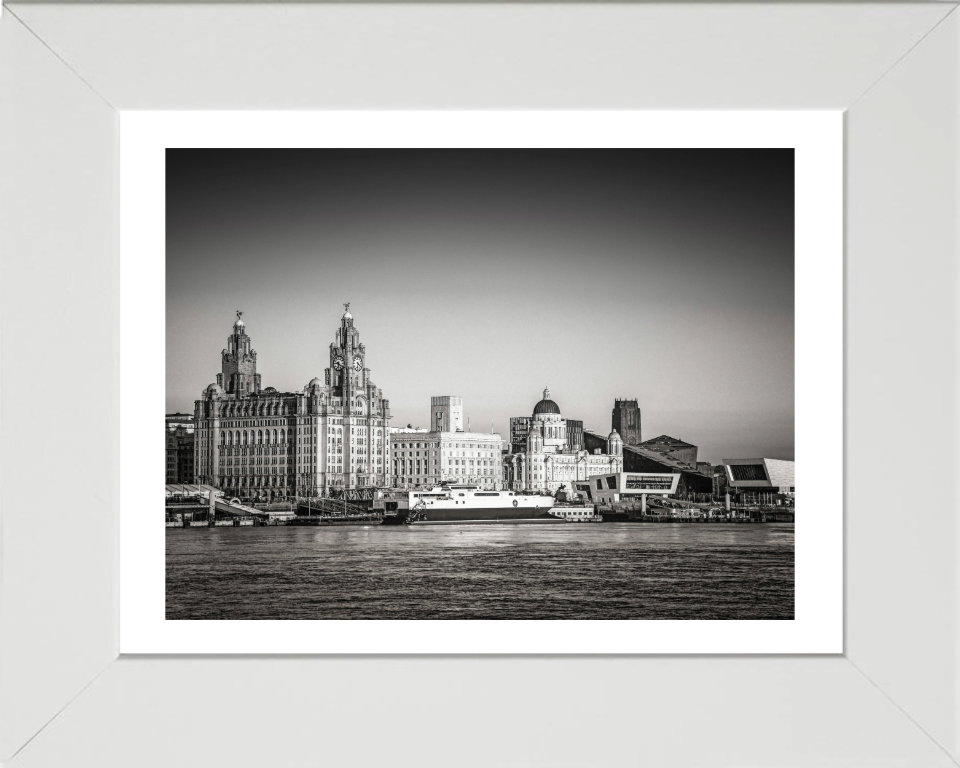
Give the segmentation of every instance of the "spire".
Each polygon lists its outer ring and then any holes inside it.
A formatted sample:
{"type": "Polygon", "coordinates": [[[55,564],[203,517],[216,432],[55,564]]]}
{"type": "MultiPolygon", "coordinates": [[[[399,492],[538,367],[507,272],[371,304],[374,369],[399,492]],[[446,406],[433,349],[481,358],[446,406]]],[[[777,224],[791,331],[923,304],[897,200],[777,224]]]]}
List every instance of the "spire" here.
{"type": "Polygon", "coordinates": [[[345,312],[342,319],[353,319],[353,317],[350,313],[349,311],[350,303],[348,302],[343,304],[345,305],[344,306],[345,312]]]}

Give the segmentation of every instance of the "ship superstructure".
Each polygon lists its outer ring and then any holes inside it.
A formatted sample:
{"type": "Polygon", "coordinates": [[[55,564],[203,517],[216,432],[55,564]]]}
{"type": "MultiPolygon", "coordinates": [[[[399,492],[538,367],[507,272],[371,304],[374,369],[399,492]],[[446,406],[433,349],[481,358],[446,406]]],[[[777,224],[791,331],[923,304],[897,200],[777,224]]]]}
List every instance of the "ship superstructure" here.
{"type": "Polygon", "coordinates": [[[383,511],[385,524],[411,522],[477,522],[538,520],[545,521],[557,519],[549,514],[554,504],[553,496],[505,490],[498,491],[486,490],[471,484],[452,484],[400,493],[385,492],[374,501],[374,509],[383,511]]]}

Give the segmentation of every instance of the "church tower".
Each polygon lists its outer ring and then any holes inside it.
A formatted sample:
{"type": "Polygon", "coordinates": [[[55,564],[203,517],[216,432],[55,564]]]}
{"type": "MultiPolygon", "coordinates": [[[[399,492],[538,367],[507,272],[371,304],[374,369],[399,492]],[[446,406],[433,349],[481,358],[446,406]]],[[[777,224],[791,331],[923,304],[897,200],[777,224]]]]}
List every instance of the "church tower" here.
{"type": "Polygon", "coordinates": [[[228,339],[228,347],[222,351],[222,371],[217,377],[217,383],[226,393],[240,395],[261,392],[261,378],[256,372],[256,351],[251,348],[250,338],[246,333],[241,311],[237,311],[237,319],[233,327],[232,335],[228,339]]]}
{"type": "Polygon", "coordinates": [[[637,445],[642,442],[641,429],[641,413],[637,400],[624,400],[616,399],[612,415],[612,429],[618,433],[624,445],[637,445]]]}

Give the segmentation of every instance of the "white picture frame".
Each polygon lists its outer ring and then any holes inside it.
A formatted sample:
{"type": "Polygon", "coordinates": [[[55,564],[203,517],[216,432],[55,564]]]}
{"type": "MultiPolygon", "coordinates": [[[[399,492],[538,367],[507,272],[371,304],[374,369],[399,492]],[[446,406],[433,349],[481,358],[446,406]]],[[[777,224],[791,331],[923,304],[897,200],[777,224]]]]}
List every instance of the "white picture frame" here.
{"type": "Polygon", "coordinates": [[[382,653],[387,646],[396,654],[540,654],[651,653],[840,653],[843,649],[842,571],[843,339],[835,333],[843,318],[843,116],[841,111],[704,111],[345,110],[331,111],[139,111],[122,114],[120,122],[120,328],[120,455],[139,457],[123,467],[120,485],[120,654],[221,653],[382,653]],[[167,346],[166,281],[182,279],[166,270],[167,151],[188,148],[374,148],[439,149],[481,147],[485,149],[544,148],[597,148],[694,149],[793,148],[794,161],[794,326],[795,458],[801,468],[819,460],[837,468],[836,474],[801,474],[801,483],[812,498],[835,499],[797,529],[793,557],[793,620],[620,620],[555,622],[518,619],[455,621],[392,619],[166,621],[166,529],[151,522],[160,517],[163,498],[155,495],[151,514],[142,490],[154,481],[153,465],[162,464],[161,446],[143,426],[145,420],[161,422],[167,401],[163,363],[154,352],[167,346]]]}
{"type": "Polygon", "coordinates": [[[238,765],[795,765],[950,766],[960,759],[958,523],[951,480],[956,470],[956,339],[958,24],[955,3],[812,5],[54,5],[14,3],[0,17],[0,234],[2,238],[0,414],[4,475],[0,532],[0,760],[13,766],[238,765]],[[826,657],[597,656],[572,658],[392,657],[118,657],[119,385],[117,163],[118,112],[140,109],[330,109],[369,108],[845,109],[847,143],[846,268],[845,653],[826,657]],[[921,453],[929,487],[915,498],[877,492],[887,466],[921,453]]]}

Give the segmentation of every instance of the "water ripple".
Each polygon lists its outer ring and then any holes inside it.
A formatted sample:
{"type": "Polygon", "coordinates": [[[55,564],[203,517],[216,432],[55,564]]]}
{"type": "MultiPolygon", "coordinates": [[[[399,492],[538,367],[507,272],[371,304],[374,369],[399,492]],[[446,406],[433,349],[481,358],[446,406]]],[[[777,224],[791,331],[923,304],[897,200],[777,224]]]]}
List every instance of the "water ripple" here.
{"type": "Polygon", "coordinates": [[[172,619],[794,619],[794,524],[739,525],[615,523],[532,526],[263,527],[249,528],[166,529],[166,618],[172,619]]]}

